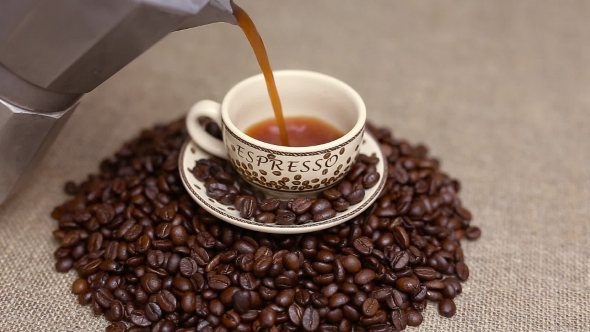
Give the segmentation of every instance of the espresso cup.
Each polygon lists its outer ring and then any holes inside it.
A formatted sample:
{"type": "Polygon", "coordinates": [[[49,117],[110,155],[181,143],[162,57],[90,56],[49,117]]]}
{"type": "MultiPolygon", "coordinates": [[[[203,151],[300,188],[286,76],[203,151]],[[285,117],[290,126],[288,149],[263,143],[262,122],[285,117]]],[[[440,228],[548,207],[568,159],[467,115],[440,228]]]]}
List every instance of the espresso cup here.
{"type": "Polygon", "coordinates": [[[344,133],[342,137],[324,144],[302,147],[290,147],[271,144],[253,138],[243,133],[247,128],[264,120],[275,117],[263,75],[258,75],[245,79],[233,87],[225,96],[221,103],[209,100],[198,101],[189,111],[186,120],[187,127],[190,137],[200,148],[213,155],[230,160],[237,171],[246,181],[262,191],[275,197],[286,198],[304,196],[312,196],[338,183],[350,169],[358,155],[363,138],[366,119],[366,107],[361,97],[353,88],[341,81],[329,76],[314,72],[298,70],[286,70],[273,72],[281,101],[284,117],[297,116],[312,117],[324,121],[344,133]],[[198,122],[200,116],[207,116],[214,120],[222,130],[223,141],[217,139],[206,132],[198,122]]]}

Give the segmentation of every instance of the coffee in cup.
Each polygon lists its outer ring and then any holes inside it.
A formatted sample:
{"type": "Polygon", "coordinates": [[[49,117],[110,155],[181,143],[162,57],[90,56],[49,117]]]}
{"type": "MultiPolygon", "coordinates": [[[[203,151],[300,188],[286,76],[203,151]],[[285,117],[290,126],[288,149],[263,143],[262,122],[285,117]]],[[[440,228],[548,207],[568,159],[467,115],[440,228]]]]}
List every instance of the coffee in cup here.
{"type": "MultiPolygon", "coordinates": [[[[284,121],[290,146],[299,147],[311,146],[324,144],[338,139],[343,136],[343,132],[330,124],[316,117],[304,116],[292,116],[284,119],[284,121]]],[[[246,135],[263,142],[276,145],[281,145],[281,140],[279,126],[275,118],[268,118],[249,127],[244,131],[246,135]]]]}
{"type": "Polygon", "coordinates": [[[307,146],[283,146],[267,142],[248,135],[249,130],[268,120],[272,113],[272,106],[268,97],[265,81],[262,74],[251,77],[235,85],[226,95],[221,104],[210,100],[204,100],[197,103],[191,108],[187,117],[187,127],[190,135],[194,142],[210,154],[230,160],[238,172],[246,181],[270,195],[283,198],[299,196],[311,196],[336,184],[349,170],[358,155],[363,138],[366,115],[366,108],[360,95],[348,85],[332,77],[315,72],[296,70],[275,71],[275,79],[281,98],[285,118],[316,119],[332,127],[339,133],[337,138],[324,143],[307,146]],[[209,135],[198,123],[197,119],[202,116],[208,116],[218,123],[222,129],[223,142],[209,135]]]}

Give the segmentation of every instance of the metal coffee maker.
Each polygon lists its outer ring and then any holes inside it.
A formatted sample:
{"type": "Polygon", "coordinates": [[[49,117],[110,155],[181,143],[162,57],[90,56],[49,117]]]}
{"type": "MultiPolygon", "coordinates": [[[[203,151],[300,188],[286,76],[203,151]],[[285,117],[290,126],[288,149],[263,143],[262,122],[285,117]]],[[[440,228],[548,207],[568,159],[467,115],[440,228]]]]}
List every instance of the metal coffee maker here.
{"type": "Polygon", "coordinates": [[[82,96],[91,91],[171,32],[217,22],[236,23],[231,6],[231,0],[0,0],[0,206],[18,186],[41,157],[77,106],[82,96]]]}

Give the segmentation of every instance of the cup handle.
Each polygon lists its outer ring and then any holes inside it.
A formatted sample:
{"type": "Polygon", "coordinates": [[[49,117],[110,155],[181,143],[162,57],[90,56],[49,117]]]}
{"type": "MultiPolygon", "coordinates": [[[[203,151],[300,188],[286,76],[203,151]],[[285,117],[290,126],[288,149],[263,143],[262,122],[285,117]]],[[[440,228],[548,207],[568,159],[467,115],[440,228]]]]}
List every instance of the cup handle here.
{"type": "Polygon", "coordinates": [[[186,118],[186,126],[190,137],[200,148],[213,155],[225,159],[229,159],[228,155],[223,142],[206,132],[204,128],[198,123],[198,117],[205,116],[209,117],[218,124],[221,129],[222,127],[221,114],[221,104],[211,100],[203,100],[198,102],[190,109],[186,118]]]}

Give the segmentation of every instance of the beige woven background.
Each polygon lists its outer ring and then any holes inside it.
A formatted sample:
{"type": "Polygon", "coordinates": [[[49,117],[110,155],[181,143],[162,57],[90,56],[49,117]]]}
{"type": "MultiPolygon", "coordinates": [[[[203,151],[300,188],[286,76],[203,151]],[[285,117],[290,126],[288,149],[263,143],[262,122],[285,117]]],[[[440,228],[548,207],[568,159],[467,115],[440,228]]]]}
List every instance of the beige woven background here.
{"type": "MultiPolygon", "coordinates": [[[[352,84],[366,100],[370,121],[393,128],[396,135],[414,142],[425,142],[443,162],[443,169],[463,182],[462,198],[484,233],[478,242],[465,243],[465,255],[472,274],[457,301],[458,313],[451,320],[440,317],[433,305],[427,309],[422,327],[409,331],[588,331],[590,327],[590,225],[590,0],[405,1],[381,0],[303,0],[293,1],[259,0],[241,3],[257,23],[276,69],[301,68],[328,73],[352,84]]],[[[237,27],[219,24],[173,34],[85,98],[27,187],[0,208],[0,331],[102,331],[107,324],[103,318],[95,318],[88,307],[80,307],[69,290],[75,274],[56,274],[52,253],[57,246],[50,233],[57,225],[49,216],[51,208],[65,200],[61,185],[68,179],[80,180],[97,169],[99,162],[144,128],[181,117],[194,102],[203,98],[220,99],[231,85],[259,71],[247,44],[237,27]]]]}

